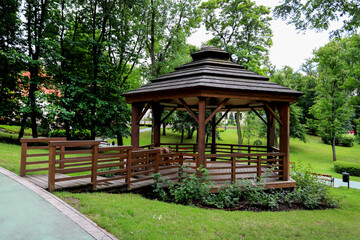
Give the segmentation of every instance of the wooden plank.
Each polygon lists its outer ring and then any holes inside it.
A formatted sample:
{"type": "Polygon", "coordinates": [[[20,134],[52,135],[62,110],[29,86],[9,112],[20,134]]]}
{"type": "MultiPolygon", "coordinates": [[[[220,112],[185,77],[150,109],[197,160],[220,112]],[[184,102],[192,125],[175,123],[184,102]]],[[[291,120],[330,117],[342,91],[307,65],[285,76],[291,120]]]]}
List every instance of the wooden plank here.
{"type": "Polygon", "coordinates": [[[74,141],[53,141],[49,142],[49,146],[58,146],[75,147],[83,147],[81,146],[89,147],[100,144],[100,141],[92,140],[83,140],[79,141],[78,140],[74,141]]]}
{"type": "Polygon", "coordinates": [[[22,143],[34,143],[42,142],[46,143],[44,142],[57,141],[66,141],[66,137],[55,137],[53,138],[21,138],[20,141],[22,143]]]}

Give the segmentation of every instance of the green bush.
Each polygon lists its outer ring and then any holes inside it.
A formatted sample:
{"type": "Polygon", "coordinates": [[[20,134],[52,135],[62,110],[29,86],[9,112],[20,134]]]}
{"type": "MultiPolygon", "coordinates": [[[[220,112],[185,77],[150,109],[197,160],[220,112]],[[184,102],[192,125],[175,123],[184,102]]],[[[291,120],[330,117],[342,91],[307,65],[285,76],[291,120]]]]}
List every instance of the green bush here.
{"type": "MultiPolygon", "coordinates": [[[[86,140],[90,139],[91,134],[89,130],[70,130],[70,139],[68,140],[86,140]]],[[[49,137],[66,137],[66,130],[62,129],[56,129],[50,132],[49,133],[49,137]]]]}
{"type": "Polygon", "coordinates": [[[254,141],[253,144],[253,145],[258,146],[262,146],[263,144],[261,140],[258,139],[254,141]]]}
{"type": "Polygon", "coordinates": [[[299,203],[303,204],[305,208],[310,209],[314,209],[321,205],[328,207],[336,207],[339,201],[330,195],[330,187],[313,175],[310,168],[305,168],[300,164],[295,164],[292,169],[291,176],[296,182],[296,186],[293,192],[292,192],[285,197],[286,202],[290,205],[294,203],[299,203]]]}
{"type": "Polygon", "coordinates": [[[211,188],[213,187],[213,183],[209,181],[208,170],[199,167],[198,174],[189,174],[180,168],[183,173],[179,179],[179,183],[175,184],[168,178],[164,178],[159,174],[154,175],[153,193],[159,200],[179,203],[187,205],[199,205],[220,208],[220,209],[237,207],[241,202],[245,202],[251,206],[259,206],[266,209],[274,209],[279,208],[280,204],[286,204],[291,207],[294,204],[300,205],[307,209],[315,209],[321,207],[336,207],[339,201],[330,195],[330,187],[311,174],[310,169],[306,169],[296,164],[292,173],[292,178],[298,182],[293,192],[288,192],[281,190],[266,190],[261,179],[240,180],[235,183],[227,183],[219,188],[217,193],[211,193],[211,188]]]}
{"type": "Polygon", "coordinates": [[[353,163],[349,162],[343,162],[337,161],[335,162],[334,163],[334,168],[335,172],[339,173],[346,172],[350,174],[352,176],[360,176],[360,164],[353,163]]]}
{"type": "MultiPolygon", "coordinates": [[[[357,138],[353,135],[347,134],[342,134],[338,136],[337,136],[335,140],[335,145],[342,145],[347,147],[351,147],[353,146],[356,139],[357,138]]],[[[332,144],[332,140],[326,136],[322,136],[321,138],[324,143],[327,144],[332,144]]]]}
{"type": "Polygon", "coordinates": [[[348,134],[341,134],[339,137],[339,143],[343,145],[343,146],[350,147],[354,146],[354,144],[356,137],[354,135],[348,134]]]}

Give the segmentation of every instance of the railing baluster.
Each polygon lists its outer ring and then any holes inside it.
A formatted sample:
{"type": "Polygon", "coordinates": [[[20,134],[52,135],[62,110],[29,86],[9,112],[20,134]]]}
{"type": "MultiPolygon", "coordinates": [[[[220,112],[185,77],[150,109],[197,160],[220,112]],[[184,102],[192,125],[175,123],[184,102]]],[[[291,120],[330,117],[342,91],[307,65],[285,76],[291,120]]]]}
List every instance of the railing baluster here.
{"type": "Polygon", "coordinates": [[[91,177],[92,185],[93,190],[95,190],[97,186],[97,181],[98,163],[98,145],[93,145],[92,148],[92,172],[91,177]]]}
{"type": "Polygon", "coordinates": [[[26,165],[27,155],[26,157],[27,153],[27,142],[22,142],[21,145],[21,159],[20,172],[20,176],[23,177],[26,175],[26,165]]]}
{"type": "Polygon", "coordinates": [[[232,157],[232,162],[231,177],[231,182],[234,183],[235,183],[236,179],[236,157],[232,157]]]}
{"type": "Polygon", "coordinates": [[[261,177],[261,156],[257,156],[257,177],[259,181],[261,177]]]}
{"type": "Polygon", "coordinates": [[[127,190],[130,190],[131,184],[131,168],[132,154],[132,150],[130,149],[128,150],[127,151],[128,155],[126,161],[126,178],[127,190]]]}
{"type": "Polygon", "coordinates": [[[55,190],[55,166],[56,150],[56,146],[53,146],[49,147],[49,161],[48,178],[48,191],[51,192],[55,190]]]}

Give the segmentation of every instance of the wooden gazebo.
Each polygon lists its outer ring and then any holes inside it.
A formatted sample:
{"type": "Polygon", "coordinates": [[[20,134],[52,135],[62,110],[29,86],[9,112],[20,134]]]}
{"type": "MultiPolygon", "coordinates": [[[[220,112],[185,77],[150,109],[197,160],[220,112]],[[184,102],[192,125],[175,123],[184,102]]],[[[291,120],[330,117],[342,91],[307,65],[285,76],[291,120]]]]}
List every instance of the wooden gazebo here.
{"type": "MultiPolygon", "coordinates": [[[[131,143],[134,148],[139,148],[139,124],[146,111],[151,108],[153,116],[154,146],[158,147],[165,144],[160,141],[160,125],[165,120],[161,118],[163,110],[170,110],[170,114],[176,111],[187,111],[198,122],[198,136],[197,143],[185,149],[194,149],[190,155],[196,160],[196,166],[202,165],[206,167],[214,161],[223,164],[225,170],[225,159],[232,159],[230,166],[234,171],[230,172],[233,180],[247,167],[252,167],[257,170],[248,171],[247,179],[252,172],[258,177],[268,169],[275,169],[271,166],[279,166],[272,173],[272,177],[289,184],[283,184],[279,187],[285,186],[289,187],[295,184],[289,182],[289,105],[294,102],[302,93],[269,81],[268,78],[247,70],[242,66],[231,62],[229,53],[215,47],[206,47],[192,54],[193,61],[179,67],[173,72],[154,79],[148,84],[124,94],[126,101],[132,103],[132,120],[131,143]],[[267,126],[267,146],[258,147],[245,145],[217,144],[213,136],[211,144],[205,144],[205,124],[211,124],[214,137],[216,127],[229,111],[254,111],[267,126]],[[275,124],[276,120],[279,124],[279,147],[275,148],[275,137],[276,133],[275,124]],[[266,118],[259,114],[257,110],[265,110],[266,118]],[[221,118],[216,119],[216,113],[224,112],[221,118]],[[206,118],[206,112],[211,113],[206,118]]],[[[184,149],[175,144],[174,151],[180,151],[184,149]]],[[[221,169],[220,165],[214,169],[221,169]]],[[[166,146],[172,144],[166,142],[166,146]]]]}

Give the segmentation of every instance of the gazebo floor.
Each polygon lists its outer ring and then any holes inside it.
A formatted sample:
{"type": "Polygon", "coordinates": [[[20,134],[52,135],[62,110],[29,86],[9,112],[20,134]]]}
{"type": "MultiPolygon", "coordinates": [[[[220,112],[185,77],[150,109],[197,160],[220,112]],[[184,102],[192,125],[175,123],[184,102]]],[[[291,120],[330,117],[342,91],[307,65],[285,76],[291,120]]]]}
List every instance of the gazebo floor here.
{"type": "MultiPolygon", "coordinates": [[[[222,180],[227,178],[229,182],[231,178],[231,173],[229,167],[229,163],[216,163],[216,167],[225,167],[222,169],[209,169],[210,179],[215,182],[215,189],[224,185],[227,180],[222,180]]],[[[78,188],[87,188],[91,189],[92,184],[90,178],[83,179],[73,180],[55,182],[55,190],[62,190],[78,188]]],[[[125,179],[117,180],[112,180],[109,178],[98,176],[97,180],[101,180],[110,179],[107,181],[97,183],[96,190],[101,190],[115,188],[121,191],[127,191],[127,186],[125,179]]],[[[291,177],[288,181],[280,180],[277,178],[271,177],[273,178],[263,178],[264,182],[266,188],[290,188],[295,187],[296,183],[291,177]]],[[[149,175],[138,175],[130,178],[130,190],[141,189],[139,188],[147,187],[153,184],[153,180],[148,178],[152,176],[148,174],[149,175]],[[141,179],[145,179],[142,182],[141,179]]],[[[44,189],[48,189],[48,174],[43,174],[41,175],[27,175],[25,178],[44,189]]],[[[178,172],[178,168],[174,165],[173,169],[168,166],[159,166],[159,173],[177,181],[178,172]]],[[[256,174],[247,173],[251,167],[250,165],[249,168],[237,168],[236,175],[237,181],[250,178],[250,181],[255,181],[256,174]]],[[[59,179],[69,177],[68,175],[56,173],[55,179],[59,179]]],[[[271,173],[269,169],[263,167],[261,171],[265,172],[269,176],[274,176],[274,173],[271,173]]],[[[207,165],[208,168],[214,167],[215,163],[208,162],[207,165]]],[[[195,164],[190,164],[189,167],[195,167],[195,164]]],[[[237,166],[244,166],[244,164],[237,164],[237,166]]],[[[193,172],[194,170],[189,169],[189,172],[193,172]]]]}

